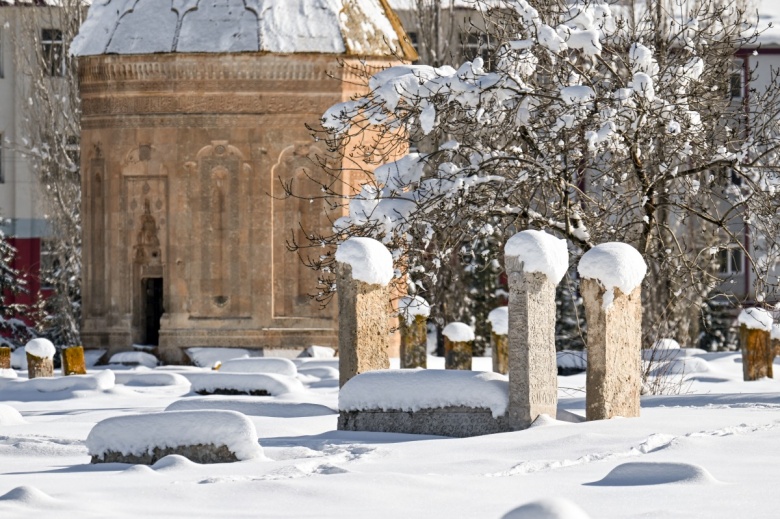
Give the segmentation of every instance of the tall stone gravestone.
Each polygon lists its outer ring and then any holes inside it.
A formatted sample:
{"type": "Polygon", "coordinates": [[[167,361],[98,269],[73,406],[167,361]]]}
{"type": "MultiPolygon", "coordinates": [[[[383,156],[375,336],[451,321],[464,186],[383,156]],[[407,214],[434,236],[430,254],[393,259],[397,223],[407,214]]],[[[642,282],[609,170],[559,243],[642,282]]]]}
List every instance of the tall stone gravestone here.
{"type": "Polygon", "coordinates": [[[392,257],[389,251],[379,242],[370,238],[352,237],[339,246],[336,253],[339,314],[339,353],[340,387],[356,374],[374,370],[389,368],[388,348],[389,344],[389,304],[390,300],[388,286],[394,275],[392,257]]]}
{"type": "Polygon", "coordinates": [[[527,230],[514,235],[505,245],[505,261],[509,279],[509,403],[508,416],[512,427],[519,429],[527,427],[541,414],[557,416],[557,373],[555,343],[555,289],[568,268],[568,253],[566,242],[542,231],[527,230]]]}
{"type": "Polygon", "coordinates": [[[598,245],[584,254],[578,265],[578,271],[582,279],[580,288],[584,301],[588,331],[587,349],[588,355],[586,386],[586,416],[587,420],[608,419],[616,416],[629,417],[639,416],[640,408],[641,373],[641,284],[647,269],[645,262],[637,250],[627,244],[612,242],[598,245]]]}

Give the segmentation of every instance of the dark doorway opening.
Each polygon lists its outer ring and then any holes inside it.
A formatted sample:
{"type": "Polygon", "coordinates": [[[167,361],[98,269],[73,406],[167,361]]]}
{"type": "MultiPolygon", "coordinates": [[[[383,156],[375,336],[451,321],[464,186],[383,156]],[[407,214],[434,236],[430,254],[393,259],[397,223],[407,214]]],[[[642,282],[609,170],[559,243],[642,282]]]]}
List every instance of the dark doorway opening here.
{"type": "Polygon", "coordinates": [[[145,278],[142,280],[143,296],[143,321],[142,331],[143,335],[142,339],[144,344],[149,345],[159,345],[160,320],[164,312],[163,303],[163,278],[145,278]]]}

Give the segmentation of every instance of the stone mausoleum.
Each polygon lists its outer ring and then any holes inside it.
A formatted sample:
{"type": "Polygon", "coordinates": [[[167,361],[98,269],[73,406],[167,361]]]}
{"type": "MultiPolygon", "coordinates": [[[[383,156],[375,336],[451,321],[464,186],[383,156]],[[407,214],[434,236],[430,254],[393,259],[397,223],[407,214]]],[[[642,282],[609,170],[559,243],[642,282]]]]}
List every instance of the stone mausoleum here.
{"type": "Polygon", "coordinates": [[[265,354],[289,355],[310,344],[337,345],[336,306],[323,309],[308,296],[315,290],[316,275],[285,247],[293,232],[302,241],[301,229],[328,229],[332,217],[317,197],[321,188],[308,177],[325,178],[316,158],[327,157],[324,146],[314,141],[306,125],[317,125],[325,109],[362,91],[353,67],[375,70],[416,56],[386,0],[102,0],[93,4],[71,51],[79,58],[79,76],[82,100],[83,278],[83,340],[86,347],[108,348],[110,353],[129,349],[132,344],[155,344],[165,362],[185,362],[184,347],[236,347],[262,349],[265,354]],[[291,182],[302,198],[285,198],[282,184],[291,182]]]}

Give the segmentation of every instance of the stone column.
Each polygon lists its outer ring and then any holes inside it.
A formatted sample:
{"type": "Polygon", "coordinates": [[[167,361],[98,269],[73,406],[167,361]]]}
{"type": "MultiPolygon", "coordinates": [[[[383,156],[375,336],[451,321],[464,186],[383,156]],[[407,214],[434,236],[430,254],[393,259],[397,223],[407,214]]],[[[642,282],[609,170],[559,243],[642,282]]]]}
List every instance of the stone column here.
{"type": "Polygon", "coordinates": [[[544,274],[539,272],[529,273],[523,271],[523,263],[518,258],[507,256],[505,260],[508,274],[509,288],[509,418],[514,427],[527,428],[541,413],[554,417],[557,413],[557,363],[555,345],[555,324],[556,310],[555,299],[556,285],[544,274]]]}
{"type": "Polygon", "coordinates": [[[390,368],[388,353],[390,331],[388,318],[390,298],[387,287],[363,282],[352,278],[352,268],[349,264],[337,263],[337,276],[339,315],[339,353],[340,387],[355,375],[372,370],[386,369],[390,368]]]}
{"type": "Polygon", "coordinates": [[[11,369],[11,349],[8,347],[0,347],[0,369],[11,369]]]}
{"type": "Polygon", "coordinates": [[[53,377],[53,358],[43,358],[28,353],[26,354],[28,365],[28,378],[31,379],[38,378],[53,377]]]}
{"type": "Polygon", "coordinates": [[[508,307],[502,306],[491,311],[488,316],[488,320],[491,325],[491,335],[492,361],[493,371],[502,374],[508,374],[509,364],[508,316],[508,307]]]}
{"type": "Polygon", "coordinates": [[[598,245],[583,255],[577,268],[581,277],[580,291],[583,297],[588,329],[586,389],[586,420],[608,419],[617,416],[626,417],[638,417],[640,412],[641,368],[641,283],[646,272],[646,265],[638,251],[629,245],[615,242],[598,245]]]}
{"type": "Polygon", "coordinates": [[[541,413],[554,417],[557,413],[557,363],[555,345],[555,323],[556,311],[555,298],[556,286],[568,270],[568,252],[566,242],[542,231],[527,230],[516,234],[508,240],[505,246],[505,262],[509,285],[508,328],[509,354],[509,403],[508,414],[510,425],[513,429],[527,428],[541,413]]]}
{"type": "Polygon", "coordinates": [[[766,310],[759,308],[747,308],[740,313],[738,319],[740,326],[740,345],[742,354],[743,374],[744,381],[752,381],[766,377],[773,378],[773,364],[774,350],[772,342],[772,335],[775,334],[772,315],[766,310]]]}
{"type": "Polygon", "coordinates": [[[42,338],[31,339],[25,346],[25,350],[28,364],[28,375],[29,379],[44,377],[53,377],[53,360],[56,350],[54,346],[49,340],[42,338]]]}
{"type": "Polygon", "coordinates": [[[400,349],[400,367],[404,369],[411,368],[427,368],[427,318],[431,312],[428,302],[418,296],[413,297],[404,296],[399,303],[399,315],[401,342],[400,349]]]}
{"type": "Polygon", "coordinates": [[[442,332],[445,342],[445,369],[464,370],[472,370],[473,342],[475,338],[473,330],[466,323],[454,322],[448,324],[442,332]]]}
{"type": "Polygon", "coordinates": [[[76,375],[81,375],[86,374],[86,368],[83,346],[74,346],[72,347],[62,349],[61,354],[61,367],[63,376],[76,375]]]}

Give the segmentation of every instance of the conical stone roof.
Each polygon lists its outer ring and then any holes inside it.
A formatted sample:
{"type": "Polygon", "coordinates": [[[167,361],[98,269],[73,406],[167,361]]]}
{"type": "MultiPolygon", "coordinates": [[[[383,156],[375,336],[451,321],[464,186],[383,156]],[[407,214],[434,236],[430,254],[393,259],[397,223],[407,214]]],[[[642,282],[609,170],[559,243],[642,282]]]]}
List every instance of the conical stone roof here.
{"type": "Polygon", "coordinates": [[[284,53],[322,53],[373,57],[396,56],[402,59],[416,59],[416,53],[409,43],[395,14],[385,0],[93,0],[87,18],[71,47],[71,53],[78,56],[111,54],[261,52],[284,53]]]}

